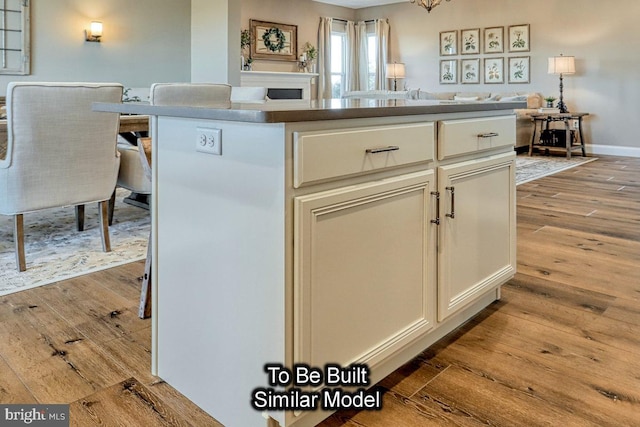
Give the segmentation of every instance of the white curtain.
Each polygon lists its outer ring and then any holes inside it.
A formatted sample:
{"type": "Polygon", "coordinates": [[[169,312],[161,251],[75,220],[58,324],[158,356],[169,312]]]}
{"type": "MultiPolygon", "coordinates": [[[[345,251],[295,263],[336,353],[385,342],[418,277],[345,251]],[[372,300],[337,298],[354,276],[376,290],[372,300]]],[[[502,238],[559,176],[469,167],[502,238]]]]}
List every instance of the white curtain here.
{"type": "Polygon", "coordinates": [[[359,55],[358,72],[360,85],[358,90],[368,90],[369,71],[368,67],[369,61],[368,48],[367,25],[364,21],[360,21],[356,26],[359,55]]]}
{"type": "Polygon", "coordinates": [[[346,26],[346,49],[345,56],[346,60],[345,67],[345,77],[344,92],[360,90],[360,77],[358,71],[358,65],[360,61],[360,55],[361,53],[359,49],[358,38],[358,34],[355,21],[347,21],[346,26]]]}
{"type": "Polygon", "coordinates": [[[376,90],[387,89],[387,80],[385,76],[385,70],[388,57],[390,26],[386,20],[378,19],[375,22],[375,34],[377,38],[377,52],[376,71],[375,88],[376,90]]]}
{"type": "Polygon", "coordinates": [[[318,99],[328,99],[332,98],[331,69],[331,32],[333,19],[328,17],[321,17],[318,34],[318,89],[318,99]]]}
{"type": "MultiPolygon", "coordinates": [[[[346,50],[345,79],[342,86],[342,91],[351,91],[368,90],[369,72],[367,25],[364,21],[357,22],[347,21],[345,25],[346,50]]],[[[331,67],[331,35],[333,22],[333,18],[321,17],[318,33],[318,99],[328,99],[332,97],[331,67]]],[[[388,53],[390,26],[386,20],[376,19],[373,23],[377,44],[375,71],[376,76],[373,89],[379,90],[386,89],[387,81],[385,74],[385,69],[388,58],[388,53]]]]}

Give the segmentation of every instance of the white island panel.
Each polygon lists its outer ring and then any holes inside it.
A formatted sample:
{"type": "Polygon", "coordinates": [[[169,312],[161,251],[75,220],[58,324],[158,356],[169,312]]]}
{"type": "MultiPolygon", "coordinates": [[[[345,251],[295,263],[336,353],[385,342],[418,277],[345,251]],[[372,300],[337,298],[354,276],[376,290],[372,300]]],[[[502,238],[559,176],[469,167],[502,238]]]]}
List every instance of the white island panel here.
{"type": "Polygon", "coordinates": [[[246,124],[161,117],[157,120],[158,150],[154,165],[160,172],[154,190],[157,219],[157,298],[157,308],[153,314],[157,322],[157,374],[225,425],[258,425],[266,421],[259,412],[249,409],[250,393],[255,387],[267,385],[263,365],[268,362],[285,361],[283,334],[272,331],[284,331],[284,166],[283,125],[246,124]],[[218,156],[195,151],[199,128],[221,129],[222,155],[218,156]]]}

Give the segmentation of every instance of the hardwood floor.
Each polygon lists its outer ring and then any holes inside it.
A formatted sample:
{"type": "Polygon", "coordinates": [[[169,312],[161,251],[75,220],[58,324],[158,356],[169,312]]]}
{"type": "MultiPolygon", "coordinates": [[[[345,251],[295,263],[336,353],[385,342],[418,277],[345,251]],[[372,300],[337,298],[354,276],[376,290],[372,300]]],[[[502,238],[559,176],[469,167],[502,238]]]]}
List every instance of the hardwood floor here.
{"type": "MultiPolygon", "coordinates": [[[[597,161],[517,187],[518,241],[518,274],[502,290],[503,299],[376,385],[385,391],[382,411],[339,411],[320,425],[324,426],[478,426],[640,426],[640,159],[603,157],[597,161]]],[[[213,426],[220,425],[168,385],[150,374],[150,321],[137,319],[138,287],[144,264],[139,262],[0,298],[0,403],[71,403],[71,426],[143,426],[176,425],[213,426]]]]}

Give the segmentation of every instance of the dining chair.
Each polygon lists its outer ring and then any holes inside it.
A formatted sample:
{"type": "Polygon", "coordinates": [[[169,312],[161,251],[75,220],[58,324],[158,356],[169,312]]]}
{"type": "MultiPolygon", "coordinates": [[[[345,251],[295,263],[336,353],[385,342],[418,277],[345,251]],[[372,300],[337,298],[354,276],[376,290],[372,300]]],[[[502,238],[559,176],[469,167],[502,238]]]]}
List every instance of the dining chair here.
{"type": "Polygon", "coordinates": [[[95,102],[121,103],[123,86],[116,83],[81,83],[13,82],[8,84],[6,97],[7,107],[7,155],[0,162],[0,214],[13,216],[16,263],[19,271],[26,271],[24,244],[24,214],[49,208],[82,205],[98,201],[99,207],[102,248],[106,253],[111,250],[107,218],[108,201],[115,187],[120,161],[116,148],[116,137],[119,126],[119,115],[115,113],[93,112],[91,104],[95,102]]]}
{"type": "MultiPolygon", "coordinates": [[[[151,282],[152,239],[150,231],[147,250],[144,273],[142,277],[141,290],[139,309],[139,317],[143,319],[151,316],[151,282]]],[[[152,180],[151,161],[151,137],[138,138],[137,143],[139,163],[142,167],[143,176],[150,185],[152,180]]]]}
{"type": "MultiPolygon", "coordinates": [[[[226,84],[206,83],[156,83],[151,86],[149,99],[152,105],[163,106],[217,107],[222,108],[231,108],[231,86],[226,84]]],[[[148,318],[151,314],[152,258],[152,238],[150,234],[144,274],[142,282],[139,309],[139,318],[148,318]]],[[[153,134],[150,138],[138,138],[138,153],[140,157],[140,161],[147,177],[151,180],[151,155],[153,134]]]]}
{"type": "Polygon", "coordinates": [[[150,93],[150,101],[152,105],[179,106],[206,107],[230,107],[231,97],[231,86],[227,84],[211,83],[156,83],[151,86],[150,93]]]}
{"type": "MultiPolygon", "coordinates": [[[[151,194],[151,181],[145,175],[145,170],[140,158],[138,145],[133,145],[119,136],[118,138],[117,149],[120,155],[120,166],[116,186],[127,190],[131,192],[130,198],[130,203],[135,204],[140,207],[149,208],[144,206],[145,200],[133,200],[133,195],[139,196],[147,196],[151,194]]],[[[116,193],[114,192],[109,202],[108,211],[109,225],[112,225],[115,206],[116,193]]],[[[129,201],[126,197],[124,201],[129,201]]]]}

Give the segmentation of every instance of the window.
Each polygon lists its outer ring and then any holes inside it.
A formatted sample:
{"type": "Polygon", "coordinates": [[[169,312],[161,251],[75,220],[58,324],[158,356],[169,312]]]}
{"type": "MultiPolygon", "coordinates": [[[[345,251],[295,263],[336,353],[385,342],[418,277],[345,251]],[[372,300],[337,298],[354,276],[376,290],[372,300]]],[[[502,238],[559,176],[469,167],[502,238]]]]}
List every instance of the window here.
{"type": "MultiPolygon", "coordinates": [[[[332,94],[332,98],[340,98],[342,93],[345,91],[344,83],[346,79],[346,60],[347,50],[346,33],[344,31],[333,31],[331,39],[331,72],[332,94]]],[[[377,53],[377,38],[373,32],[373,25],[367,25],[367,76],[366,87],[362,88],[364,90],[375,90],[377,53]]]]}
{"type": "Polygon", "coordinates": [[[367,90],[375,90],[376,74],[377,52],[377,37],[370,32],[369,26],[368,25],[367,34],[367,45],[368,53],[367,57],[368,61],[368,69],[367,90]]]}
{"type": "Polygon", "coordinates": [[[30,32],[29,5],[29,0],[0,0],[0,74],[26,75],[30,73],[29,52],[30,41],[29,36],[30,32]]]}
{"type": "Polygon", "coordinates": [[[344,90],[346,57],[345,59],[346,47],[346,34],[343,32],[332,32],[331,41],[331,74],[332,98],[340,98],[344,90]]]}

